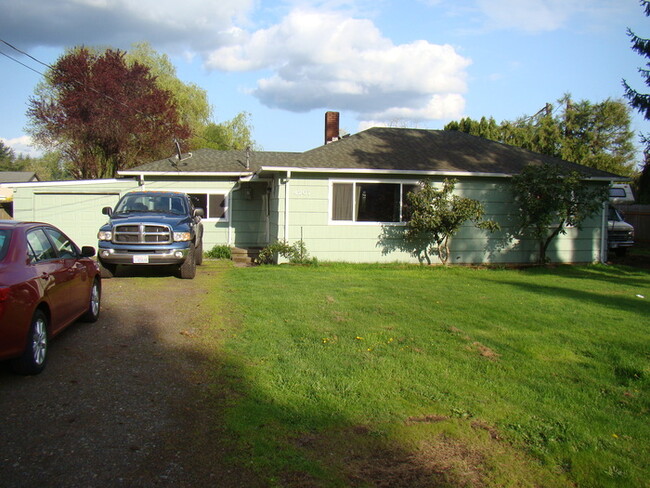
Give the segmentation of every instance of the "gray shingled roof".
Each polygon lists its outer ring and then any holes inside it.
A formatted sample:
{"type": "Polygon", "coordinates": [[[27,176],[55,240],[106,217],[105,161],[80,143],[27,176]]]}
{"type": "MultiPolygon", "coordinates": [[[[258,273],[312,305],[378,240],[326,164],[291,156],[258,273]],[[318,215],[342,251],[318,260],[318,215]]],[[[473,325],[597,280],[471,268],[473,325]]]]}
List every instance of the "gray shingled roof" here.
{"type": "Polygon", "coordinates": [[[34,172],[7,171],[0,171],[0,183],[17,183],[34,181],[34,180],[38,181],[38,178],[34,172]]]}
{"type": "Polygon", "coordinates": [[[249,169],[246,168],[247,158],[247,151],[223,151],[211,149],[200,149],[188,154],[183,154],[180,162],[176,156],[148,163],[128,170],[130,172],[198,172],[241,173],[255,172],[263,166],[272,166],[293,167],[297,165],[297,159],[301,157],[301,153],[279,152],[251,151],[249,155],[249,169]]]}
{"type": "Polygon", "coordinates": [[[246,170],[246,151],[221,151],[202,149],[194,152],[191,158],[178,162],[176,157],[146,164],[130,170],[140,172],[176,171],[183,172],[224,172],[245,173],[258,171],[262,167],[316,168],[333,169],[366,169],[405,171],[459,172],[501,174],[518,174],[524,166],[547,163],[559,165],[568,171],[575,170],[587,177],[615,178],[616,175],[500,143],[456,131],[389,128],[372,128],[340,140],[302,153],[251,151],[249,160],[250,170],[246,170]]]}

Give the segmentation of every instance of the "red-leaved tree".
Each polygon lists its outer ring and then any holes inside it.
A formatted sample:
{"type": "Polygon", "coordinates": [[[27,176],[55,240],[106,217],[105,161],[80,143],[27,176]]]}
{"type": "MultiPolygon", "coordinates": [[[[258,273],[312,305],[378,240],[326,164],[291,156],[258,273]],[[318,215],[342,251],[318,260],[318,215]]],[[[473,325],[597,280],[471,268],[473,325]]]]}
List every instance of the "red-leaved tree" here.
{"type": "Polygon", "coordinates": [[[109,49],[102,54],[91,53],[87,48],[78,48],[62,56],[48,73],[44,89],[29,101],[30,132],[37,143],[46,148],[61,150],[70,165],[70,171],[77,179],[88,179],[114,177],[116,172],[168,156],[174,152],[173,139],[186,140],[191,136],[189,127],[181,123],[170,93],[157,87],[148,67],[138,63],[127,66],[122,51],[109,49]]]}

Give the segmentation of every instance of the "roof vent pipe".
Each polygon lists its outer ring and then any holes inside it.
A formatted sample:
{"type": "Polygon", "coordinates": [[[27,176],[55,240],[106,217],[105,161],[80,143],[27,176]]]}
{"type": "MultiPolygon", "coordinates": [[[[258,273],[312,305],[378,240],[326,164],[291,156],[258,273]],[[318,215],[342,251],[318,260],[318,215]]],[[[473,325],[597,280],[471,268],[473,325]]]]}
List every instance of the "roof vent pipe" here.
{"type": "Polygon", "coordinates": [[[339,131],[339,112],[328,111],[325,115],[325,145],[338,140],[340,136],[339,131]]]}

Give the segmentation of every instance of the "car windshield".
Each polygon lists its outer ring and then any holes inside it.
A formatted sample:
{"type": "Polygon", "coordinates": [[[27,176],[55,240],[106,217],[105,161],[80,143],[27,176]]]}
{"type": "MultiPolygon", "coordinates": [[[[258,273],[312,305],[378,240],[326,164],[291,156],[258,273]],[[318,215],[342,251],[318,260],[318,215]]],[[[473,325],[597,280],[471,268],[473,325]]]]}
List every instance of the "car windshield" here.
{"type": "Polygon", "coordinates": [[[185,202],[181,196],[169,195],[157,195],[136,194],[132,195],[127,195],[121,199],[115,209],[115,213],[140,213],[144,212],[155,213],[168,213],[182,215],[186,213],[185,208],[185,202]]]}
{"type": "Polygon", "coordinates": [[[11,231],[7,229],[0,229],[0,261],[4,258],[7,252],[9,245],[11,235],[11,231]]]}

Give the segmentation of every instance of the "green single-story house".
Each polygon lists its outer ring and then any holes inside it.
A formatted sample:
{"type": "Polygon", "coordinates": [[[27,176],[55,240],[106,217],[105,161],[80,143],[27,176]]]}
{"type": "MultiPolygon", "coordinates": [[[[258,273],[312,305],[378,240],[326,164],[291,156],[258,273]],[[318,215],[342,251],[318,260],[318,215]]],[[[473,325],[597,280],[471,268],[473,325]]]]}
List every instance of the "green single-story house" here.
{"type": "MultiPolygon", "coordinates": [[[[96,232],[106,219],[101,213],[101,207],[115,205],[120,195],[135,189],[183,191],[192,195],[196,206],[204,208],[204,250],[223,244],[241,248],[260,248],[279,240],[293,243],[302,239],[310,256],[322,261],[366,262],[418,262],[418,257],[407,248],[400,236],[404,228],[403,209],[407,192],[425,178],[441,183],[446,178],[457,178],[456,193],[482,201],[488,218],[499,222],[501,230],[491,234],[468,224],[452,239],[449,263],[526,263],[535,261],[537,250],[535,241],[517,236],[518,218],[510,188],[511,178],[527,165],[549,163],[580,172],[590,184],[606,186],[621,178],[615,175],[455,131],[390,128],[372,128],[350,136],[338,138],[338,113],[327,112],[324,145],[305,152],[223,151],[204,149],[145,164],[119,173],[120,179],[29,183],[14,185],[14,215],[15,219],[47,221],[59,226],[81,245],[97,245],[96,232]]],[[[604,208],[602,213],[589,219],[580,230],[573,228],[557,238],[547,252],[552,262],[569,263],[595,262],[606,258],[606,216],[604,208]]]]}

